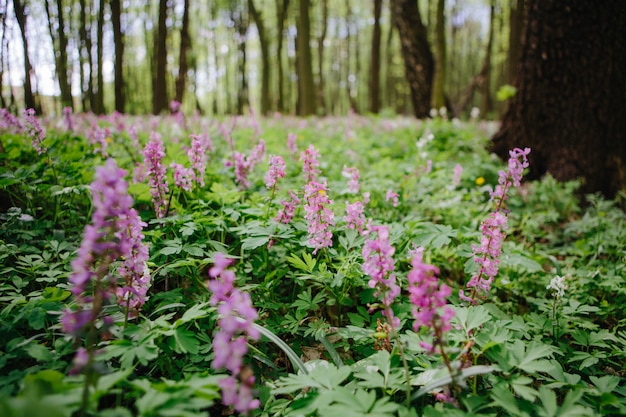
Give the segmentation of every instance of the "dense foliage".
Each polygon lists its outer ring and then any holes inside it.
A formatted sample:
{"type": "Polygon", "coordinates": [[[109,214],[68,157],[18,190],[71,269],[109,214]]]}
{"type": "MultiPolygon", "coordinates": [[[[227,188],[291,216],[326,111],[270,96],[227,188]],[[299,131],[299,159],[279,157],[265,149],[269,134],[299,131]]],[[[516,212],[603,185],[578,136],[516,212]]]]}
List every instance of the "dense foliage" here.
{"type": "Polygon", "coordinates": [[[488,153],[485,126],[437,117],[426,121],[356,117],[305,120],[292,118],[209,120],[176,114],[159,118],[77,115],[42,122],[30,114],[17,120],[4,113],[0,161],[0,416],[189,416],[230,414],[222,401],[249,415],[390,416],[585,416],[626,414],[625,358],[626,354],[625,221],[622,196],[612,202],[588,195],[581,204],[574,194],[577,183],[560,184],[550,178],[501,189],[506,164],[488,153]],[[472,275],[491,273],[497,272],[488,289],[459,297],[472,275]],[[499,239],[502,249],[494,252],[492,239],[499,239]],[[507,218],[496,229],[489,220],[507,218]]]}

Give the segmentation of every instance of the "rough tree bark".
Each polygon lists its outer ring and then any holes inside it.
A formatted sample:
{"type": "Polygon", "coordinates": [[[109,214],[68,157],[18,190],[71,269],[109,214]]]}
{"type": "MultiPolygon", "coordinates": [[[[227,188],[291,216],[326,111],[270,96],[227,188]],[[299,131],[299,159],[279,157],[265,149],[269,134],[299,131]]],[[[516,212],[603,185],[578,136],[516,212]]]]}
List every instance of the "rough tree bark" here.
{"type": "Polygon", "coordinates": [[[115,110],[120,113],[125,113],[126,98],[125,97],[124,64],[124,35],[121,26],[121,7],[120,0],[111,0],[111,16],[113,31],[115,54],[114,70],[115,110]]]}
{"type": "Polygon", "coordinates": [[[510,30],[509,34],[508,57],[508,83],[512,85],[516,74],[521,52],[521,46],[522,30],[524,18],[524,8],[525,0],[513,0],[511,5],[509,25],[510,30]]]}
{"type": "Polygon", "coordinates": [[[55,62],[57,79],[58,79],[61,96],[61,103],[63,107],[73,107],[73,102],[71,92],[71,88],[69,80],[67,51],[68,41],[65,24],[63,8],[63,0],[56,0],[56,14],[54,14],[48,0],[44,0],[44,5],[47,17],[49,30],[53,45],[53,49],[55,53],[55,62]]]}
{"type": "Polygon", "coordinates": [[[280,1],[277,1],[277,18],[278,22],[277,35],[277,47],[276,51],[278,75],[278,91],[277,108],[278,112],[284,112],[285,108],[284,97],[285,96],[284,89],[284,74],[282,57],[282,53],[284,33],[284,28],[287,12],[289,5],[289,0],[284,0],[280,1]]]}
{"type": "Polygon", "coordinates": [[[87,111],[91,110],[94,102],[93,83],[93,69],[92,50],[91,27],[91,21],[86,17],[92,13],[88,8],[87,4],[85,0],[79,0],[80,13],[79,20],[79,36],[80,40],[79,45],[79,59],[81,71],[80,72],[81,86],[82,110],[87,111]]]}
{"type": "Polygon", "coordinates": [[[104,105],[104,88],[103,65],[103,59],[104,47],[103,42],[104,38],[104,34],[103,30],[105,14],[105,0],[99,0],[99,5],[96,32],[97,40],[96,63],[97,70],[95,100],[93,109],[96,114],[104,114],[105,110],[104,105]]]}
{"type": "Polygon", "coordinates": [[[428,43],[426,29],[421,20],[416,0],[391,0],[391,5],[395,22],[398,29],[405,66],[406,77],[410,87],[414,115],[418,118],[423,118],[429,116],[434,64],[433,56],[428,43]]]}
{"type": "Polygon", "coordinates": [[[445,5],[445,0],[437,0],[435,27],[435,68],[433,76],[433,84],[431,100],[431,108],[439,109],[446,106],[445,94],[446,74],[446,50],[445,27],[445,17],[444,13],[445,5]]]}
{"type": "Polygon", "coordinates": [[[504,116],[500,130],[493,138],[493,150],[504,159],[511,147],[531,147],[529,178],[538,178],[547,172],[559,180],[584,179],[581,193],[600,191],[609,198],[626,185],[626,119],[622,114],[626,101],[626,1],[591,2],[582,0],[564,2],[559,0],[528,0],[521,58],[516,80],[517,92],[504,116]]]}

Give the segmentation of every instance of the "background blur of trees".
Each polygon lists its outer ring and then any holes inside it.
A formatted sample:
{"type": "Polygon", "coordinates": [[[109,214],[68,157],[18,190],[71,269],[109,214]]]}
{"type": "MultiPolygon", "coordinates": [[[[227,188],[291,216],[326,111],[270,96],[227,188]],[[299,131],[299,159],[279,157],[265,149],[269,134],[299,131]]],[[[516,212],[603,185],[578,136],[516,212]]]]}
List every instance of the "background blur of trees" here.
{"type": "Polygon", "coordinates": [[[264,114],[345,115],[351,110],[359,113],[412,114],[423,116],[425,111],[445,106],[455,115],[467,114],[473,106],[479,107],[483,116],[497,118],[505,105],[495,97],[500,87],[511,83],[520,45],[523,0],[227,0],[201,1],[179,0],[0,0],[0,105],[17,111],[30,106],[49,114],[60,114],[62,107],[71,106],[76,110],[100,113],[121,112],[135,114],[168,112],[171,100],[181,101],[184,111],[213,115],[250,113],[264,114]],[[415,87],[423,98],[415,102],[415,87]]]}

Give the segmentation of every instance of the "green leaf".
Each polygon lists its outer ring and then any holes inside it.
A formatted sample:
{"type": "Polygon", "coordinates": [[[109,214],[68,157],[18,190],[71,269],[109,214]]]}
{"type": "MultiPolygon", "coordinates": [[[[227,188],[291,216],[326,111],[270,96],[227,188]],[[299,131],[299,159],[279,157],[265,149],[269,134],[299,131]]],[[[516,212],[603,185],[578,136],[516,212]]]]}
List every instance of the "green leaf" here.
{"type": "Polygon", "coordinates": [[[37,360],[43,362],[48,362],[52,360],[53,356],[49,349],[42,345],[31,342],[25,349],[28,355],[37,360]]]}
{"type": "Polygon", "coordinates": [[[598,390],[601,393],[610,393],[616,388],[620,381],[620,378],[615,376],[609,375],[604,376],[600,377],[593,376],[589,376],[590,380],[598,390]]]}
{"type": "Polygon", "coordinates": [[[177,343],[177,352],[196,354],[199,350],[199,340],[196,338],[194,333],[188,330],[178,327],[175,332],[174,336],[177,343]]]}
{"type": "Polygon", "coordinates": [[[45,326],[46,311],[40,307],[36,307],[31,310],[28,318],[28,322],[31,327],[35,330],[39,330],[44,328],[45,326]]]}
{"type": "Polygon", "coordinates": [[[552,417],[556,416],[557,411],[556,394],[550,389],[542,385],[539,389],[539,399],[541,403],[543,410],[540,410],[540,415],[547,417],[552,417]]]}
{"type": "Polygon", "coordinates": [[[242,240],[242,246],[241,246],[243,250],[252,250],[264,245],[269,241],[269,236],[251,236],[242,240]]]}

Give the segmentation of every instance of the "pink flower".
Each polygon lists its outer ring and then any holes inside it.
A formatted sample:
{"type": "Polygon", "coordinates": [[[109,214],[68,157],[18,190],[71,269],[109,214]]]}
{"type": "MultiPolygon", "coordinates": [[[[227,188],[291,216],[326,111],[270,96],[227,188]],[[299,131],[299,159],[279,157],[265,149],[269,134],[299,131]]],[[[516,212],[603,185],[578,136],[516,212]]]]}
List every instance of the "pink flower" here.
{"type": "Polygon", "coordinates": [[[209,290],[213,293],[209,304],[218,307],[219,319],[216,333],[213,340],[214,359],[211,366],[216,369],[226,368],[232,375],[223,379],[218,383],[222,391],[222,401],[225,405],[232,406],[240,413],[245,413],[259,406],[259,401],[252,398],[252,388],[254,384],[254,377],[244,372],[243,359],[247,352],[247,338],[258,340],[260,335],[257,329],[253,327],[254,321],[258,319],[258,315],[252,304],[249,294],[242,292],[233,286],[235,277],[234,273],[227,269],[232,261],[219,252],[215,257],[215,264],[209,271],[210,280],[208,284],[209,290]],[[235,378],[239,376],[239,381],[235,378]]]}
{"type": "Polygon", "coordinates": [[[300,159],[303,163],[303,172],[306,176],[307,182],[312,182],[317,180],[317,176],[320,172],[318,168],[319,166],[319,160],[318,162],[319,153],[312,144],[306,150],[301,153],[300,159]]]}
{"type": "Polygon", "coordinates": [[[167,210],[166,203],[166,199],[169,192],[169,188],[166,173],[166,169],[162,162],[165,156],[165,149],[159,133],[152,132],[150,136],[150,140],[144,149],[144,164],[146,168],[151,190],[152,200],[155,207],[157,218],[163,218],[167,210]]]}
{"type": "Polygon", "coordinates": [[[287,146],[291,154],[295,156],[297,153],[297,149],[296,140],[297,136],[293,133],[289,133],[288,136],[287,142],[287,146]]]}
{"type": "Polygon", "coordinates": [[[26,123],[26,128],[30,137],[31,137],[33,147],[37,152],[40,155],[46,151],[45,147],[42,146],[42,143],[45,138],[45,132],[40,122],[36,116],[35,110],[31,108],[24,111],[24,116],[26,123]]]}
{"type": "Polygon", "coordinates": [[[349,178],[348,189],[349,193],[358,193],[360,189],[359,178],[360,176],[359,171],[356,167],[352,167],[348,168],[348,167],[344,165],[342,173],[342,177],[349,178]]]}
{"type": "Polygon", "coordinates": [[[192,191],[192,180],[194,173],[192,169],[186,168],[180,164],[176,163],[171,163],[170,167],[174,169],[174,182],[175,186],[179,187],[186,191],[192,191]]]}
{"type": "Polygon", "coordinates": [[[286,167],[282,156],[272,155],[269,159],[270,166],[265,176],[265,184],[268,189],[273,189],[276,185],[278,178],[285,178],[285,171],[286,167]]]}
{"type": "Polygon", "coordinates": [[[364,207],[363,202],[359,201],[352,204],[346,202],[346,216],[343,217],[346,222],[346,227],[349,229],[354,229],[360,232],[363,232],[364,226],[366,220],[364,214],[364,207]]]}
{"type": "MultiPolygon", "coordinates": [[[[412,264],[413,268],[409,273],[407,277],[408,283],[409,300],[414,306],[412,314],[415,320],[413,326],[414,330],[418,331],[421,326],[430,328],[435,333],[435,339],[440,340],[444,333],[451,329],[450,320],[454,315],[454,311],[447,304],[447,297],[451,296],[452,289],[444,284],[439,285],[437,275],[439,272],[438,268],[432,265],[426,264],[422,261],[423,247],[413,252],[412,264]]],[[[434,350],[434,346],[428,346],[430,351],[434,350]]]]}
{"type": "Polygon", "coordinates": [[[386,201],[390,201],[391,199],[393,207],[397,207],[399,203],[398,199],[399,195],[399,194],[394,192],[390,189],[388,189],[386,195],[386,201]]]}
{"type": "Polygon", "coordinates": [[[328,199],[326,183],[320,183],[312,181],[305,186],[304,206],[305,214],[305,218],[308,222],[308,236],[309,244],[315,248],[314,255],[321,248],[332,246],[332,232],[329,227],[334,225],[334,213],[328,207],[333,201],[328,199]]]}
{"type": "Polygon", "coordinates": [[[302,203],[294,192],[290,190],[289,193],[291,200],[289,201],[284,200],[280,202],[283,206],[283,209],[279,210],[278,215],[273,219],[277,222],[281,223],[286,224],[290,223],[295,213],[296,206],[302,203]]]}
{"type": "Polygon", "coordinates": [[[455,187],[459,185],[461,180],[461,177],[463,172],[463,168],[460,164],[456,164],[453,170],[453,176],[452,185],[455,187]]]}
{"type": "Polygon", "coordinates": [[[399,295],[401,290],[396,282],[396,278],[393,272],[395,268],[393,257],[395,250],[389,243],[389,231],[387,226],[372,226],[369,232],[369,235],[362,249],[363,262],[362,267],[363,272],[370,276],[368,287],[377,289],[376,296],[381,298],[384,309],[383,314],[392,326],[396,329],[400,327],[400,320],[394,316],[391,307],[395,298],[399,295]],[[376,234],[376,239],[371,238],[371,234],[376,234]]]}
{"type": "Polygon", "coordinates": [[[205,185],[204,180],[207,162],[207,152],[211,152],[213,149],[212,143],[207,134],[197,135],[192,135],[190,135],[191,140],[191,147],[187,150],[187,154],[193,170],[192,176],[194,181],[198,183],[203,187],[205,185]]]}

